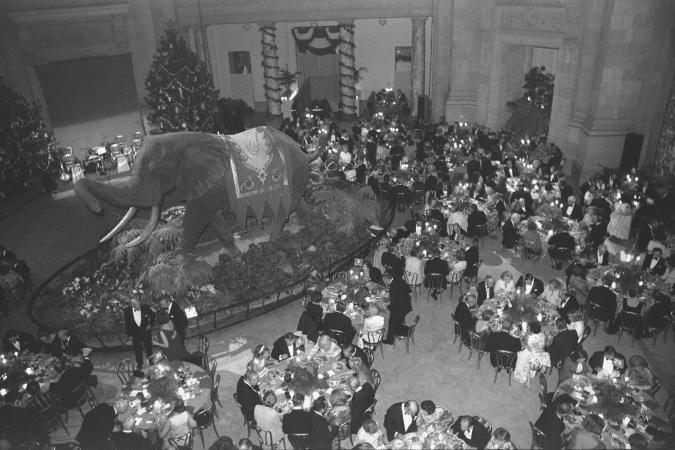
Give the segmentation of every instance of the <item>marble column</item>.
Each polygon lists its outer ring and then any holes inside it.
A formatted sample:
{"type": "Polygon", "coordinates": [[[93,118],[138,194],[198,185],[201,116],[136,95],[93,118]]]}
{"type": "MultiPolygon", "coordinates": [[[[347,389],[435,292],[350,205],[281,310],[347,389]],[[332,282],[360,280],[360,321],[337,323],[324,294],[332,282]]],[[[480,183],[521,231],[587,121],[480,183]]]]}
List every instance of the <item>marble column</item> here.
{"type": "Polygon", "coordinates": [[[352,117],[356,116],[356,100],[355,77],[354,36],[354,27],[353,20],[348,21],[339,22],[340,30],[340,42],[338,51],[339,55],[340,99],[343,114],[347,117],[352,117]]]}
{"type": "Polygon", "coordinates": [[[426,113],[418,111],[418,97],[425,95],[425,34],[427,17],[412,17],[412,54],[411,75],[412,89],[410,101],[413,115],[416,116],[421,113],[426,113]]]}
{"type": "Polygon", "coordinates": [[[276,116],[281,115],[281,102],[280,98],[281,90],[278,83],[279,73],[276,39],[276,28],[273,23],[264,23],[260,25],[260,30],[262,34],[262,51],[264,75],[264,84],[265,96],[267,104],[267,111],[269,115],[276,116]]]}
{"type": "Polygon", "coordinates": [[[673,81],[667,106],[663,119],[660,135],[656,149],[656,159],[654,163],[658,175],[665,176],[672,175],[675,171],[675,81],[673,81]]]}

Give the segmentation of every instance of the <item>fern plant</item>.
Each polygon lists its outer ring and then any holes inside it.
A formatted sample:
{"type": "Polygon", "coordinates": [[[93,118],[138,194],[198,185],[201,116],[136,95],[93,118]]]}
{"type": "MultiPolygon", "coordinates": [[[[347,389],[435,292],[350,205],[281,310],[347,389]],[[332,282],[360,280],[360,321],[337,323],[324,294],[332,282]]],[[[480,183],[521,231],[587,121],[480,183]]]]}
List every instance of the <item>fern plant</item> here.
{"type": "Polygon", "coordinates": [[[310,202],[315,212],[320,214],[336,224],[337,231],[350,234],[358,227],[368,223],[378,224],[380,215],[380,203],[370,187],[349,187],[345,189],[338,189],[324,185],[316,188],[311,194],[310,202]]]}

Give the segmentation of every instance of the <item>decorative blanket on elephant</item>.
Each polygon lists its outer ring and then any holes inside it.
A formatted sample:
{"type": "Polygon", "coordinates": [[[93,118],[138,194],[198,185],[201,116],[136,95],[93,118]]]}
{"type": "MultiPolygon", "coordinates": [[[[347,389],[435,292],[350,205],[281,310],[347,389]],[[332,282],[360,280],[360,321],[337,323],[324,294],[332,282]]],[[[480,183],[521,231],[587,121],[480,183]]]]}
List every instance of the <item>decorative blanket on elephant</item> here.
{"type": "Polygon", "coordinates": [[[232,144],[231,165],[234,183],[234,191],[237,201],[233,201],[238,222],[244,225],[247,214],[247,209],[249,205],[260,223],[267,203],[275,217],[279,212],[279,205],[283,202],[285,212],[289,210],[290,195],[287,171],[283,152],[273,147],[269,129],[265,127],[259,127],[234,135],[221,135],[222,138],[232,144]]]}

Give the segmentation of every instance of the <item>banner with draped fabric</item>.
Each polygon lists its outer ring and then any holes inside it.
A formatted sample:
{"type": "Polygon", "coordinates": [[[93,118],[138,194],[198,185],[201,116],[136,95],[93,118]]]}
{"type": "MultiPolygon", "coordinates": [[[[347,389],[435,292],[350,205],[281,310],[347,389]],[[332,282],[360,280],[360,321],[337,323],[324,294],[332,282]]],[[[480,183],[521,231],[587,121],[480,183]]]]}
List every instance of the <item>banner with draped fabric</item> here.
{"type": "Polygon", "coordinates": [[[304,53],[308,52],[313,54],[322,56],[336,53],[338,45],[340,44],[340,32],[341,26],[337,25],[335,26],[297,27],[293,27],[292,31],[296,44],[299,53],[304,53]]]}

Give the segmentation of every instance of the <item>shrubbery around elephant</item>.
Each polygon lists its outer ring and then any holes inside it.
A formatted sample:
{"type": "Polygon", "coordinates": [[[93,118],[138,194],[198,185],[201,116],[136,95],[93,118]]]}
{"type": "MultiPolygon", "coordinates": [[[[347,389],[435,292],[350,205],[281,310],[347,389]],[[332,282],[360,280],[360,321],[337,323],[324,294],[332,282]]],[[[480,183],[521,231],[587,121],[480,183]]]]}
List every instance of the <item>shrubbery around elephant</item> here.
{"type": "Polygon", "coordinates": [[[120,207],[128,208],[126,215],[101,241],[108,240],[123,228],[140,208],[152,208],[150,219],[140,236],[126,245],[133,246],[143,242],[151,233],[156,225],[164,195],[175,190],[181,200],[185,201],[186,211],[183,223],[183,248],[191,252],[205,227],[211,223],[229,253],[238,253],[233,240],[233,227],[224,220],[223,213],[233,212],[239,224],[245,223],[247,212],[252,211],[261,221],[264,211],[271,212],[273,217],[270,230],[272,241],[281,235],[286,219],[297,207],[306,189],[309,173],[309,163],[314,156],[304,153],[296,142],[279,130],[267,127],[259,127],[239,134],[229,136],[195,132],[172,133],[147,137],[129,179],[123,183],[114,185],[87,179],[80,180],[75,186],[76,195],[96,214],[102,211],[101,201],[120,207]]]}

